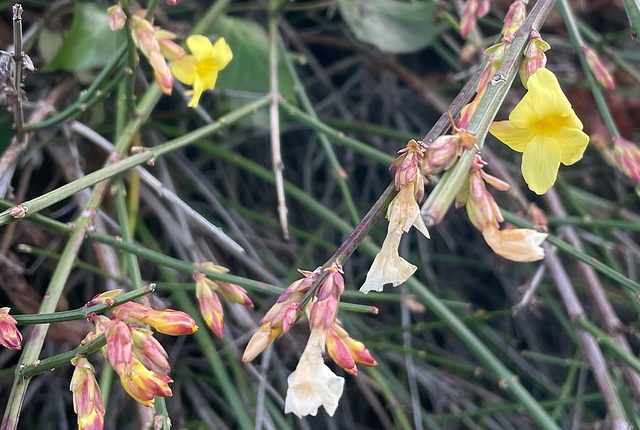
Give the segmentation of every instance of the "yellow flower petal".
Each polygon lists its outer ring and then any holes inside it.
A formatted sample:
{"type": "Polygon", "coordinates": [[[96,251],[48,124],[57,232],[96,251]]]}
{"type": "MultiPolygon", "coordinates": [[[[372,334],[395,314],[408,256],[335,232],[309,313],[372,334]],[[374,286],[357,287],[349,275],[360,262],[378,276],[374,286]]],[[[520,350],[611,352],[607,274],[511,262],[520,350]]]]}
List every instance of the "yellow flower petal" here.
{"type": "Polygon", "coordinates": [[[213,54],[213,47],[210,40],[206,37],[202,35],[197,34],[195,35],[189,36],[186,42],[188,47],[190,51],[195,57],[196,61],[199,63],[206,60],[211,58],[213,54]]]}
{"type": "Polygon", "coordinates": [[[521,128],[514,126],[511,121],[499,121],[493,123],[490,127],[489,132],[512,149],[518,152],[523,152],[529,142],[533,137],[533,133],[530,128],[521,128]]]}
{"type": "Polygon", "coordinates": [[[562,155],[562,151],[559,145],[552,139],[536,136],[530,142],[523,153],[521,170],[522,169],[523,176],[530,189],[539,195],[544,194],[555,182],[562,155]]]}
{"type": "Polygon", "coordinates": [[[589,142],[589,136],[580,130],[569,128],[563,128],[565,129],[560,129],[555,137],[562,151],[561,162],[565,165],[569,165],[573,164],[582,158],[584,152],[589,142]]]}
{"type": "Polygon", "coordinates": [[[187,85],[192,85],[195,79],[197,70],[197,65],[195,57],[192,55],[185,55],[173,61],[171,68],[172,72],[177,80],[187,85]]]}
{"type": "Polygon", "coordinates": [[[531,98],[531,103],[536,112],[539,119],[554,116],[564,116],[570,114],[575,116],[570,103],[564,94],[555,75],[546,68],[539,68],[530,78],[527,83],[529,91],[526,95],[531,98]]]}
{"type": "Polygon", "coordinates": [[[214,67],[218,70],[225,68],[232,59],[233,55],[231,49],[223,37],[219,37],[214,44],[212,50],[212,57],[214,60],[214,67]]]}

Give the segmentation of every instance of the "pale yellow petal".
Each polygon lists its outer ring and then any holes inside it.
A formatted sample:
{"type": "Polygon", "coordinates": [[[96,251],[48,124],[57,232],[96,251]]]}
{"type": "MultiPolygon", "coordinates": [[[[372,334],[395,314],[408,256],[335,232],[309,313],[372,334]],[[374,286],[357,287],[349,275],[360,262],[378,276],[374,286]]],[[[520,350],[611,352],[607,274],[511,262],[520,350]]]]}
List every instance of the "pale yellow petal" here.
{"type": "Polygon", "coordinates": [[[196,76],[197,69],[197,65],[195,57],[191,55],[186,55],[173,61],[171,68],[171,70],[176,79],[183,83],[187,85],[191,85],[194,81],[196,76]]]}
{"type": "Polygon", "coordinates": [[[509,120],[512,125],[519,128],[524,129],[533,127],[539,120],[539,117],[534,105],[534,101],[530,91],[523,96],[521,100],[512,111],[509,116],[509,120]]]}
{"type": "Polygon", "coordinates": [[[497,121],[492,124],[489,129],[490,133],[512,149],[518,152],[523,152],[529,142],[533,137],[532,129],[515,127],[510,121],[497,121]]]}
{"type": "Polygon", "coordinates": [[[553,137],[555,138],[562,151],[561,162],[565,165],[569,165],[573,164],[582,158],[585,150],[589,142],[589,136],[580,130],[576,129],[563,128],[557,131],[559,132],[553,137]]]}
{"type": "Polygon", "coordinates": [[[495,253],[509,260],[519,262],[529,262],[541,260],[545,257],[544,249],[540,246],[547,236],[547,234],[528,229],[515,229],[499,230],[492,226],[482,231],[485,240],[495,253]]]}
{"type": "Polygon", "coordinates": [[[218,38],[213,46],[212,55],[214,62],[214,68],[219,71],[226,67],[228,63],[232,60],[233,56],[231,49],[223,37],[218,38]]]}
{"type": "Polygon", "coordinates": [[[568,100],[562,90],[557,79],[553,73],[545,68],[539,68],[529,79],[527,83],[529,91],[530,101],[531,105],[537,114],[538,118],[557,116],[564,116],[570,114],[575,115],[568,100]]]}
{"type": "Polygon", "coordinates": [[[525,181],[531,190],[540,195],[545,193],[555,182],[562,155],[562,151],[559,145],[553,140],[539,136],[535,136],[531,141],[523,153],[522,164],[522,171],[525,181]]]}
{"type": "Polygon", "coordinates": [[[186,42],[189,49],[196,59],[197,63],[201,63],[201,62],[211,58],[213,54],[213,46],[208,38],[202,35],[195,35],[189,36],[186,42]]]}

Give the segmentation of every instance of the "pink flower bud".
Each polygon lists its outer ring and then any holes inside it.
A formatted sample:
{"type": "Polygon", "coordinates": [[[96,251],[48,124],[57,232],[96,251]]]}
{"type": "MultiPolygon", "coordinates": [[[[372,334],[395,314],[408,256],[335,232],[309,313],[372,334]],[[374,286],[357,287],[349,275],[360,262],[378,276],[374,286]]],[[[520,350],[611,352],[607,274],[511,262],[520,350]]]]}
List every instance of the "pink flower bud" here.
{"type": "MultiPolygon", "coordinates": [[[[164,37],[158,39],[160,51],[164,57],[171,61],[185,55],[185,50],[179,45],[174,42],[168,38],[164,37]]],[[[161,33],[157,30],[157,34],[161,33]]]]}
{"type": "Polygon", "coordinates": [[[637,145],[621,137],[615,137],[613,140],[613,151],[614,157],[617,163],[617,167],[628,177],[636,183],[640,183],[640,150],[637,145]]]}
{"type": "Polygon", "coordinates": [[[130,376],[120,376],[120,381],[122,386],[127,393],[135,400],[139,403],[146,407],[150,407],[154,406],[155,401],[155,397],[153,393],[146,391],[137,385],[130,376]]]}
{"type": "Polygon", "coordinates": [[[520,27],[524,21],[526,17],[526,3],[522,0],[516,0],[511,5],[505,17],[504,22],[502,33],[504,37],[513,36],[517,31],[520,27]]]}
{"type": "Polygon", "coordinates": [[[196,282],[196,295],[198,299],[201,313],[207,325],[214,334],[216,336],[220,338],[224,337],[224,328],[223,311],[221,303],[217,295],[207,284],[207,278],[203,277],[196,282]]]}
{"type": "Polygon", "coordinates": [[[358,373],[355,361],[351,352],[344,341],[336,332],[332,327],[327,331],[326,342],[327,351],[335,363],[349,373],[355,376],[358,373]]]}
{"type": "Polygon", "coordinates": [[[16,326],[18,322],[9,314],[10,308],[8,307],[2,307],[0,310],[0,343],[7,348],[17,350],[21,350],[22,335],[16,326]]]}
{"type": "Polygon", "coordinates": [[[581,48],[586,58],[587,64],[600,84],[611,91],[615,90],[616,87],[614,79],[610,72],[608,71],[603,62],[596,52],[591,48],[584,44],[581,48]]]}
{"type": "Polygon", "coordinates": [[[160,375],[166,375],[170,370],[170,366],[168,362],[168,355],[166,351],[162,346],[158,340],[153,337],[153,332],[146,329],[136,327],[132,327],[131,330],[133,345],[133,352],[136,358],[147,368],[160,375]]]}
{"type": "Polygon", "coordinates": [[[114,31],[121,29],[124,27],[126,20],[126,16],[120,5],[118,4],[107,9],[109,17],[109,25],[111,30],[114,31]]]}
{"type": "Polygon", "coordinates": [[[101,397],[100,389],[94,375],[94,368],[84,356],[77,356],[71,360],[71,364],[75,367],[70,385],[71,392],[72,390],[74,410],[77,414],[78,430],[102,430],[105,411],[101,397]]]}
{"type": "Polygon", "coordinates": [[[475,28],[477,18],[478,4],[478,0],[468,0],[464,8],[460,24],[460,33],[462,38],[466,38],[471,31],[475,28]]]}
{"type": "Polygon", "coordinates": [[[138,361],[134,360],[132,365],[131,380],[143,390],[158,396],[165,397],[172,396],[172,392],[168,384],[174,381],[169,376],[161,376],[151,371],[138,361]]]}
{"type": "Polygon", "coordinates": [[[114,302],[115,297],[121,294],[122,289],[114,289],[101,293],[97,295],[90,301],[84,306],[91,307],[100,304],[107,306],[112,306],[114,302]]]}
{"type": "Polygon", "coordinates": [[[123,322],[117,319],[112,319],[107,325],[105,333],[106,341],[106,354],[109,362],[118,375],[123,376],[128,376],[131,372],[131,363],[133,358],[131,333],[129,327],[123,322]]]}

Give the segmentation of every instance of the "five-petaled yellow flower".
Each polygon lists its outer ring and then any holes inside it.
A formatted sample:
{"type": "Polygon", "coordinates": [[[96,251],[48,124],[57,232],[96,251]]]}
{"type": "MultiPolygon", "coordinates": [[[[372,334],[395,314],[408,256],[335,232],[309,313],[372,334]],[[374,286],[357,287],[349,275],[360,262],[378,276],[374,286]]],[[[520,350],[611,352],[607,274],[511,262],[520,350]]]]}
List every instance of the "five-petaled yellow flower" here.
{"type": "Polygon", "coordinates": [[[492,134],[515,151],[523,152],[521,169],[525,180],[531,190],[538,194],[544,194],[555,182],[560,162],[568,166],[581,159],[589,141],[589,136],[582,132],[583,125],[571,107],[570,103],[562,91],[555,75],[547,69],[541,67],[527,80],[528,91],[509,116],[509,120],[494,122],[490,128],[492,134]]]}
{"type": "Polygon", "coordinates": [[[192,98],[188,104],[189,107],[196,107],[204,90],[214,88],[219,71],[223,69],[231,60],[233,56],[231,49],[222,36],[213,45],[207,37],[200,35],[192,35],[186,41],[188,48],[193,55],[185,55],[175,60],[172,65],[172,71],[176,79],[187,85],[193,85],[192,98]]]}

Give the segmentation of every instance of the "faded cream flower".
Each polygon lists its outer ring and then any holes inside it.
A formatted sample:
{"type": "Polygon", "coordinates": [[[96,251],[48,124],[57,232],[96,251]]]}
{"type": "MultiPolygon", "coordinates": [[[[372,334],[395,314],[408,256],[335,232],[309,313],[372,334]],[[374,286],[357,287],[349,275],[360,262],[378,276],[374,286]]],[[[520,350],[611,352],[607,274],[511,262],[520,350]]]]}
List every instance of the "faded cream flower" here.
{"type": "Polygon", "coordinates": [[[425,237],[430,238],[427,228],[420,214],[420,208],[416,200],[413,186],[409,185],[401,187],[397,196],[390,205],[389,212],[389,222],[388,233],[400,235],[404,232],[408,232],[412,226],[421,232],[425,237]]]}
{"type": "Polygon", "coordinates": [[[384,285],[390,283],[395,287],[405,282],[418,268],[411,264],[399,256],[398,247],[402,235],[388,232],[380,251],[376,256],[367,274],[365,282],[360,289],[361,292],[366,293],[370,291],[382,291],[384,285]]]}
{"type": "Polygon", "coordinates": [[[530,262],[542,260],[545,255],[544,250],[540,245],[547,238],[548,234],[529,229],[511,229],[499,230],[494,226],[490,225],[481,231],[485,240],[495,253],[507,259],[517,262],[530,262]]]}
{"type": "Polygon", "coordinates": [[[344,378],[335,375],[324,363],[323,356],[326,332],[322,330],[313,330],[295,371],[288,376],[288,388],[285,403],[285,413],[293,413],[300,418],[309,415],[315,416],[320,406],[324,407],[329,416],[333,416],[344,388],[344,378]]]}

